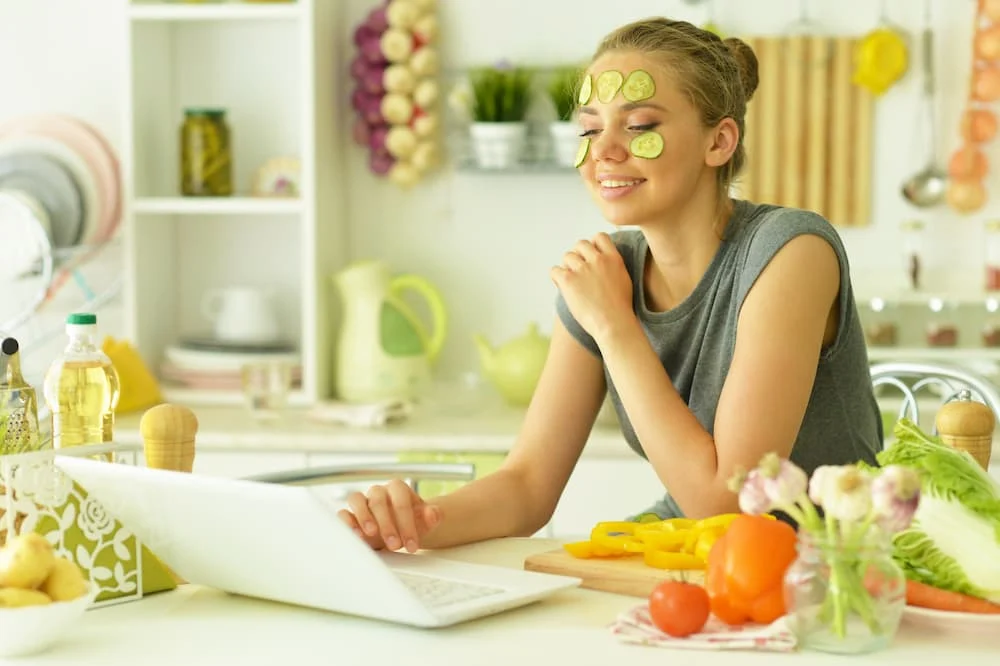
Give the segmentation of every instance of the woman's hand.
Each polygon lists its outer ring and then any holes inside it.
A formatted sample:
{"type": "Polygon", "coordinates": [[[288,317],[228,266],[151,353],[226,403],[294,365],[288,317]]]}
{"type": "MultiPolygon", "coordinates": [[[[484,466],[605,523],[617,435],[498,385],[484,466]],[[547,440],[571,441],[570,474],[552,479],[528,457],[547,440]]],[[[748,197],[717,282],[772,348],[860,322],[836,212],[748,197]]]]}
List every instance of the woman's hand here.
{"type": "Polygon", "coordinates": [[[359,492],[351,493],[347,499],[350,510],[345,509],[338,511],[338,516],[374,549],[398,550],[404,548],[411,553],[420,549],[422,538],[442,521],[440,507],[426,503],[407,483],[397,479],[385,485],[376,485],[368,490],[367,495],[359,492]]]}
{"type": "Polygon", "coordinates": [[[550,277],[559,289],[572,314],[579,324],[599,343],[619,325],[634,320],[635,316],[632,306],[632,282],[619,251],[609,236],[602,232],[588,240],[581,240],[568,252],[564,255],[562,264],[551,269],[550,277]]]}

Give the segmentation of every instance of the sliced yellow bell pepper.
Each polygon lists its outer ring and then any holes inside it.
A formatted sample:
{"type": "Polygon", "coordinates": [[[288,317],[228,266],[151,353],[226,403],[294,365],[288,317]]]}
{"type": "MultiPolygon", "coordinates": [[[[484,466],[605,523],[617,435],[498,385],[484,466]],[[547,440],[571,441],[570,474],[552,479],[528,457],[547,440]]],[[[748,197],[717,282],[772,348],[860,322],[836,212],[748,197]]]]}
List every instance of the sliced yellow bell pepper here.
{"type": "Polygon", "coordinates": [[[726,528],[741,514],[733,513],[715,515],[698,521],[697,522],[694,529],[704,529],[718,527],[726,528]]]}
{"type": "Polygon", "coordinates": [[[684,570],[704,570],[706,567],[706,563],[692,554],[660,551],[656,550],[649,550],[644,553],[643,559],[645,564],[651,567],[661,569],[684,570]]]}
{"type": "Polygon", "coordinates": [[[639,540],[649,548],[668,551],[679,551],[683,545],[686,537],[684,532],[654,530],[638,530],[635,535],[639,540]]]}

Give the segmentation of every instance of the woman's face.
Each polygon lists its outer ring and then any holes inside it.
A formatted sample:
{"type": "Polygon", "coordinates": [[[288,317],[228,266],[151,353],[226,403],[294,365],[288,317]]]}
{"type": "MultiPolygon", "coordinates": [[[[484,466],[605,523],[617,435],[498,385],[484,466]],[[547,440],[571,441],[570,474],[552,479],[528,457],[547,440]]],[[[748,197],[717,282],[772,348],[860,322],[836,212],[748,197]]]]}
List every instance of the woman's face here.
{"type": "Polygon", "coordinates": [[[588,188],[607,220],[615,225],[644,225],[657,222],[685,205],[698,187],[715,186],[713,147],[716,143],[717,130],[703,126],[698,110],[675,84],[662,64],[637,52],[609,52],[598,58],[587,71],[594,85],[591,98],[578,110],[582,136],[590,141],[588,154],[579,169],[588,188]],[[602,102],[598,94],[598,78],[603,72],[616,71],[625,79],[638,69],[651,76],[654,87],[652,96],[631,103],[620,88],[612,99],[602,102]],[[660,136],[645,137],[645,150],[630,144],[635,137],[650,132],[660,136]],[[662,149],[656,154],[658,140],[662,138],[662,149]]]}

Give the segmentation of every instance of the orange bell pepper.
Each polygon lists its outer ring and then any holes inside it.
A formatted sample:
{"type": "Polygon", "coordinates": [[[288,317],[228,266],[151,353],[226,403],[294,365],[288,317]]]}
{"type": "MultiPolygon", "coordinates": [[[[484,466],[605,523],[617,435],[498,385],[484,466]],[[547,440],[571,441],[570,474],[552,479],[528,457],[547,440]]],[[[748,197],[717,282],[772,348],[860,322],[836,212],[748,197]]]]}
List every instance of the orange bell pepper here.
{"type": "Polygon", "coordinates": [[[783,583],[785,573],[797,556],[795,530],[789,524],[762,516],[743,515],[733,520],[724,534],[715,541],[709,553],[705,586],[710,598],[711,609],[718,618],[730,625],[740,625],[750,621],[767,625],[785,614],[783,583]]]}

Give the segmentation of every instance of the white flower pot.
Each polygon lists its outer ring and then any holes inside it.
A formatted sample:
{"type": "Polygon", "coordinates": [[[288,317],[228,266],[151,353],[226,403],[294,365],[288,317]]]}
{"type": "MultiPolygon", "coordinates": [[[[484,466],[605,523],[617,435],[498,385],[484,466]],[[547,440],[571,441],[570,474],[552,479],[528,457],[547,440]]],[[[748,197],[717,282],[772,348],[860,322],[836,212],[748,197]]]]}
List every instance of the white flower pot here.
{"type": "Polygon", "coordinates": [[[550,122],[549,129],[556,163],[561,166],[574,167],[579,147],[581,142],[579,125],[575,122],[563,121],[550,122]]]}
{"type": "Polygon", "coordinates": [[[526,146],[527,126],[524,122],[501,122],[491,123],[472,123],[470,130],[472,142],[473,154],[477,164],[482,168],[502,169],[516,166],[520,163],[526,146]]]}

